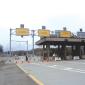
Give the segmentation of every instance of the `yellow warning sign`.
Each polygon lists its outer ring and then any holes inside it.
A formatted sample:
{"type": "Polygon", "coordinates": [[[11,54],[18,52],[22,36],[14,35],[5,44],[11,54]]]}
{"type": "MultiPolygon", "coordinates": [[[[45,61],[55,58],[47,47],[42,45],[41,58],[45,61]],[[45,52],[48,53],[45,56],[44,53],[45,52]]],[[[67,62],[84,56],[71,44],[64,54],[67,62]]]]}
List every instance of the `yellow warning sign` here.
{"type": "Polygon", "coordinates": [[[45,29],[39,29],[38,32],[38,36],[42,37],[46,37],[50,36],[50,31],[45,29]]]}
{"type": "Polygon", "coordinates": [[[19,36],[28,36],[29,34],[29,29],[25,28],[16,28],[16,35],[19,36]]]}
{"type": "Polygon", "coordinates": [[[71,37],[71,32],[69,31],[61,31],[60,33],[60,37],[71,37]]]}

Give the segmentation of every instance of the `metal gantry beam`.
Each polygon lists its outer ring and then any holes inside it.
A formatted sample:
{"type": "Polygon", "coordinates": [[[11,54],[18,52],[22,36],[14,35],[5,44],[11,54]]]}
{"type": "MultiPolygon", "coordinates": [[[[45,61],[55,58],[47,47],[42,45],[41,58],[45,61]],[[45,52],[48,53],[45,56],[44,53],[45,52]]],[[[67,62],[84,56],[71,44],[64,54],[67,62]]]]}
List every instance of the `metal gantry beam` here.
{"type": "MultiPolygon", "coordinates": [[[[10,36],[9,43],[10,41],[9,45],[10,43],[9,48],[10,57],[12,57],[12,48],[11,50],[12,44],[12,35],[16,35],[16,34],[11,32],[16,29],[11,29],[10,27],[10,36]]],[[[27,56],[28,54],[28,41],[15,41],[18,42],[26,42],[27,46],[26,48],[27,50],[27,56]]]]}
{"type": "MultiPolygon", "coordinates": [[[[39,36],[40,35],[40,38],[42,36],[44,37],[44,36],[46,37],[47,36],[50,34],[50,31],[49,30],[45,30],[46,28],[45,26],[42,26],[42,30],[38,30],[38,35],[37,34],[35,34],[35,32],[36,30],[30,30],[31,31],[31,34],[27,33],[27,31],[25,30],[24,31],[22,29],[26,29],[24,28],[24,24],[22,24],[20,25],[21,30],[20,29],[19,30],[17,30],[17,33],[16,34],[12,33],[12,31],[13,29],[10,29],[10,56],[11,56],[11,37],[12,37],[12,35],[16,35],[17,34],[19,36],[23,37],[23,36],[27,36],[27,34],[32,36],[32,45],[33,45],[33,48],[32,49],[33,52],[32,52],[32,55],[34,57],[34,36],[39,36]],[[26,32],[26,35],[25,35],[26,32]],[[23,32],[22,31],[23,31],[23,32]],[[40,34],[41,34],[41,35],[40,34]]],[[[18,29],[18,28],[17,28],[18,29]]],[[[27,48],[28,49],[28,48],[27,48]]]]}
{"type": "MultiPolygon", "coordinates": [[[[31,30],[32,33],[30,34],[32,37],[32,47],[33,45],[32,52],[33,50],[32,55],[34,58],[34,36],[38,36],[36,35],[35,34],[35,30],[31,30]]],[[[12,39],[12,35],[16,35],[16,33],[12,33],[12,30],[17,30],[15,29],[11,29],[10,27],[10,48],[9,46],[10,50],[10,58],[12,55],[11,50],[12,52],[11,45],[12,39]]],[[[28,54],[28,41],[15,41],[18,42],[26,42],[27,44],[27,56],[28,54]]],[[[22,36],[21,35],[21,37],[22,37],[22,36]]]]}

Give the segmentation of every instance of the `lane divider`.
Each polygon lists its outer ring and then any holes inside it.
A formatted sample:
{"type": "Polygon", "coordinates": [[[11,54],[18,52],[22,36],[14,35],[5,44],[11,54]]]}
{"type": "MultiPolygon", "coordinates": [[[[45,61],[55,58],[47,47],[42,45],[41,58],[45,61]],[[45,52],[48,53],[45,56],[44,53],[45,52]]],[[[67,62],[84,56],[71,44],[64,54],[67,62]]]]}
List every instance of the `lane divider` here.
{"type": "Polygon", "coordinates": [[[16,64],[21,70],[27,74],[27,76],[28,76],[35,82],[39,85],[44,85],[40,80],[36,78],[33,74],[26,70],[21,67],[20,65],[16,64]]]}

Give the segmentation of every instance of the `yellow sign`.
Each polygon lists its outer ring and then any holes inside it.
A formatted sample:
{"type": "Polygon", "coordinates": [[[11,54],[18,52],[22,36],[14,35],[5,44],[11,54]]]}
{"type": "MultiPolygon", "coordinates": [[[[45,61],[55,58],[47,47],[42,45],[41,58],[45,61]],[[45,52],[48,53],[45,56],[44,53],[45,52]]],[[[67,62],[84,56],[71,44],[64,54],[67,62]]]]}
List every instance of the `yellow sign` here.
{"type": "Polygon", "coordinates": [[[68,37],[66,38],[71,37],[71,32],[69,31],[61,31],[60,33],[60,37],[68,37]]]}
{"type": "Polygon", "coordinates": [[[28,36],[29,34],[29,30],[26,28],[16,28],[16,35],[19,36],[28,36]]]}
{"type": "Polygon", "coordinates": [[[50,36],[50,31],[48,30],[43,29],[39,29],[38,32],[38,36],[42,37],[46,37],[50,36]]]}

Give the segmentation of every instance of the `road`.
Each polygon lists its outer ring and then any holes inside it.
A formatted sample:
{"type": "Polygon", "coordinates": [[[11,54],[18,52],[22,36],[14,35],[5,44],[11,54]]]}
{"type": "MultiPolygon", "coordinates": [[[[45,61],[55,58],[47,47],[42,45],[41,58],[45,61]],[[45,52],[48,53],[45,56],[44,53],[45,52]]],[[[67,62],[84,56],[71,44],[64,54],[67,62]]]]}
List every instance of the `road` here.
{"type": "Polygon", "coordinates": [[[25,71],[23,72],[29,73],[36,77],[37,79],[43,83],[43,85],[85,85],[85,60],[74,60],[72,61],[61,61],[51,62],[35,63],[28,63],[18,64],[19,67],[23,70],[25,71]]]}
{"type": "Polygon", "coordinates": [[[28,76],[26,75],[28,74],[26,74],[20,69],[15,65],[17,64],[12,63],[8,63],[7,65],[7,61],[5,65],[4,61],[1,61],[0,64],[0,85],[39,85],[37,84],[28,76]]]}

